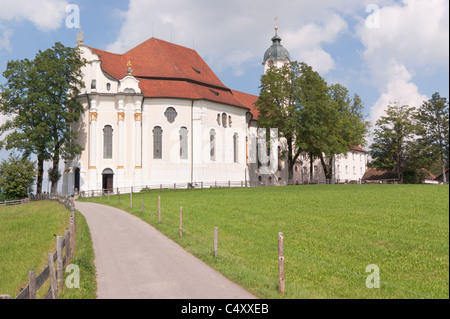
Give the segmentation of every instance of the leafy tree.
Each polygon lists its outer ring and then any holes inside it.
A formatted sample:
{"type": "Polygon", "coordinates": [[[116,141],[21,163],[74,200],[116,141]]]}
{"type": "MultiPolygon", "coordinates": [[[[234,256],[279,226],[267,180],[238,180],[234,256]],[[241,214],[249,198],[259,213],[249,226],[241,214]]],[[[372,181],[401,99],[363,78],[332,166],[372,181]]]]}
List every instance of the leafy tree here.
{"type": "MultiPolygon", "coordinates": [[[[71,160],[82,151],[82,147],[75,143],[77,133],[71,130],[71,124],[78,121],[84,108],[76,99],[83,85],[81,68],[86,63],[81,58],[79,49],[66,47],[60,43],[56,43],[53,47],[44,51],[39,51],[33,61],[26,60],[9,62],[6,70],[3,74],[7,81],[5,85],[0,87],[2,94],[0,102],[0,111],[4,114],[13,117],[0,128],[0,133],[7,134],[5,140],[0,146],[9,149],[16,148],[23,151],[25,155],[36,154],[38,159],[37,193],[41,193],[43,170],[43,162],[50,159],[53,163],[52,172],[58,171],[60,159],[71,160]]],[[[56,193],[58,181],[61,174],[49,174],[52,185],[52,193],[56,193]]]]}
{"type": "Polygon", "coordinates": [[[380,118],[376,123],[376,127],[374,135],[374,141],[371,147],[371,154],[374,159],[374,165],[378,167],[396,171],[400,183],[404,183],[404,174],[409,171],[417,169],[416,164],[414,148],[415,142],[415,137],[418,130],[418,126],[415,121],[416,113],[416,109],[405,105],[401,106],[395,104],[388,106],[387,110],[385,111],[386,115],[380,118]]]}
{"type": "Polygon", "coordinates": [[[8,199],[20,199],[28,197],[28,190],[32,187],[36,175],[35,162],[31,162],[28,158],[20,158],[16,156],[10,156],[8,160],[3,160],[0,164],[0,188],[8,199]]]}
{"type": "Polygon", "coordinates": [[[40,93],[42,89],[38,75],[32,61],[26,59],[19,61],[12,61],[8,62],[6,71],[3,74],[7,81],[5,85],[0,87],[1,92],[0,99],[0,112],[8,116],[9,119],[0,127],[0,134],[7,134],[0,141],[0,148],[6,148],[7,150],[18,149],[24,152],[24,157],[34,154],[37,155],[37,193],[40,193],[42,185],[43,169],[44,161],[50,159],[50,155],[48,152],[48,130],[47,123],[43,120],[43,116],[38,110],[42,109],[45,103],[40,97],[40,93]]]}
{"type": "Polygon", "coordinates": [[[449,105],[447,100],[445,97],[441,97],[439,93],[434,93],[431,99],[427,101],[425,101],[419,109],[416,117],[420,125],[419,130],[419,137],[417,150],[421,157],[421,161],[424,165],[423,166],[432,167],[437,161],[440,165],[440,170],[443,174],[444,178],[444,183],[447,183],[445,171],[447,167],[449,159],[449,105]]]}
{"type": "Polygon", "coordinates": [[[287,158],[288,162],[289,180],[293,180],[293,169],[295,162],[301,153],[295,138],[298,130],[299,112],[300,109],[299,98],[300,85],[299,87],[300,65],[294,61],[291,65],[286,65],[281,68],[271,67],[265,75],[261,77],[260,96],[256,103],[256,107],[260,113],[258,120],[259,127],[268,129],[273,128],[277,128],[280,135],[285,138],[288,150],[282,153],[282,157],[287,158]]]}
{"type": "Polygon", "coordinates": [[[367,132],[368,123],[364,119],[362,112],[363,108],[362,101],[356,93],[353,98],[350,98],[348,90],[340,84],[335,84],[329,87],[330,98],[327,106],[328,112],[321,112],[323,124],[321,124],[324,130],[323,139],[320,148],[319,157],[324,170],[326,179],[330,181],[333,175],[333,166],[336,155],[347,154],[350,146],[364,145],[367,132]]]}
{"type": "Polygon", "coordinates": [[[313,175],[313,162],[314,158],[320,158],[327,177],[330,181],[332,174],[333,161],[336,155],[347,153],[351,145],[363,145],[366,132],[367,123],[363,121],[361,99],[356,94],[353,99],[349,98],[348,90],[339,84],[329,87],[323,78],[308,65],[304,63],[293,62],[280,68],[272,67],[262,76],[259,100],[255,103],[260,113],[258,125],[264,128],[278,128],[280,135],[286,139],[288,150],[282,155],[288,159],[289,180],[293,179],[293,167],[301,152],[309,153],[311,176],[313,175]]]}
{"type": "Polygon", "coordinates": [[[330,104],[329,89],[327,84],[323,78],[306,63],[301,63],[298,85],[299,89],[298,102],[301,106],[299,112],[299,118],[297,124],[297,138],[296,142],[300,150],[308,153],[310,160],[310,177],[313,177],[313,161],[321,156],[325,146],[325,142],[327,138],[332,138],[328,129],[333,125],[329,120],[335,114],[333,109],[330,104]]]}

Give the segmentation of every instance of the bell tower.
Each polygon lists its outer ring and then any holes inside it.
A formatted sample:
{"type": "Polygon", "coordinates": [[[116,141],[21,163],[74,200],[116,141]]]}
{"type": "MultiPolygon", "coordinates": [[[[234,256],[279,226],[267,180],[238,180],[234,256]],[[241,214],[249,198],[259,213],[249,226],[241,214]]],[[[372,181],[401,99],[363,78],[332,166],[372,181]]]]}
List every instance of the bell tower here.
{"type": "Polygon", "coordinates": [[[290,63],[290,55],[287,49],[281,45],[281,39],[278,35],[278,25],[275,28],[275,35],[272,39],[272,44],[270,48],[266,52],[264,56],[263,64],[264,68],[264,73],[267,73],[268,69],[273,66],[280,68],[284,65],[290,63]]]}

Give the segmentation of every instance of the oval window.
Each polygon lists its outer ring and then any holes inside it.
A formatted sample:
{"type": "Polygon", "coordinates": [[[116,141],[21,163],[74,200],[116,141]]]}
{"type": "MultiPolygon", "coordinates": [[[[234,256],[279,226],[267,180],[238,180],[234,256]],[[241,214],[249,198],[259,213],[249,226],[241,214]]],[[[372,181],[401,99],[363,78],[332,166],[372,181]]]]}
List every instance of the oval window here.
{"type": "Polygon", "coordinates": [[[165,115],[169,123],[174,123],[177,116],[177,112],[176,111],[173,107],[170,107],[165,111],[165,115]]]}

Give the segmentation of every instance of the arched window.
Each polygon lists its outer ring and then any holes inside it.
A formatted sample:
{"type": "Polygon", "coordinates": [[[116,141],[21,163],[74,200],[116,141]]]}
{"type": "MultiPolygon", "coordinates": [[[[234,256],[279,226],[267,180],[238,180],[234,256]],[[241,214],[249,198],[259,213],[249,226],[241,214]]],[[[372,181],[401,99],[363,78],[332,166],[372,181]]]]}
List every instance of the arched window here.
{"type": "Polygon", "coordinates": [[[111,84],[109,83],[107,83],[106,87],[107,91],[110,91],[111,89],[111,84]]]}
{"type": "Polygon", "coordinates": [[[216,159],[216,133],[214,129],[213,128],[210,132],[210,159],[211,161],[215,161],[216,159]]]}
{"type": "Polygon", "coordinates": [[[186,127],[182,127],[180,130],[180,158],[183,159],[188,159],[188,131],[186,127]]]}
{"type": "Polygon", "coordinates": [[[260,161],[260,156],[259,151],[260,147],[259,142],[257,137],[256,142],[256,151],[257,167],[258,169],[261,168],[262,165],[260,161]]]}
{"type": "Polygon", "coordinates": [[[110,125],[106,125],[103,130],[104,136],[104,150],[103,148],[104,154],[104,159],[112,159],[112,155],[113,139],[113,130],[111,126],[110,125]]]}
{"type": "Polygon", "coordinates": [[[282,169],[282,150],[280,146],[278,146],[278,171],[281,171],[282,169]]]}
{"type": "Polygon", "coordinates": [[[239,155],[238,157],[239,149],[239,137],[237,133],[235,133],[233,137],[233,147],[234,163],[238,163],[239,161],[239,155]]]}
{"type": "Polygon", "coordinates": [[[222,116],[222,124],[225,129],[227,126],[227,114],[223,113],[222,116]]]}
{"type": "Polygon", "coordinates": [[[156,159],[162,159],[162,135],[163,131],[162,131],[161,127],[158,126],[154,128],[153,133],[153,154],[154,152],[153,158],[156,159]]]}
{"type": "Polygon", "coordinates": [[[173,107],[170,107],[165,111],[165,115],[169,123],[174,123],[177,116],[178,115],[176,111],[173,107]]]}

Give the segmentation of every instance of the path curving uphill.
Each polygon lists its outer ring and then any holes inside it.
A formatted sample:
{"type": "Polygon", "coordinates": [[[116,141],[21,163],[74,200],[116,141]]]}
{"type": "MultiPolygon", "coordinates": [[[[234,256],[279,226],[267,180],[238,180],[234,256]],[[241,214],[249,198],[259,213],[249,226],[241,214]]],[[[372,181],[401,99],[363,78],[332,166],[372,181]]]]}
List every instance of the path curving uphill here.
{"type": "Polygon", "coordinates": [[[257,299],[253,295],[228,279],[186,251],[180,246],[151,226],[133,215],[115,208],[91,203],[75,202],[76,208],[85,217],[91,233],[94,247],[95,263],[97,274],[97,294],[99,299],[257,299]]]}

